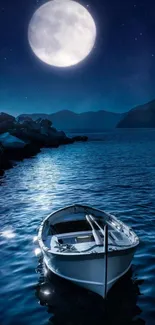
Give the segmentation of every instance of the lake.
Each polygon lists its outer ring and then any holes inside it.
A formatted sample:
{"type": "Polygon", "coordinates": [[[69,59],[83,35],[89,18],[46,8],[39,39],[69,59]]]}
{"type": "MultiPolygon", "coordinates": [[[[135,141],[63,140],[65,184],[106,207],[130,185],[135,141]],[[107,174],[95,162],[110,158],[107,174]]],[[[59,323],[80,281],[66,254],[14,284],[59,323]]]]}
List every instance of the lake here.
{"type": "Polygon", "coordinates": [[[40,325],[59,324],[63,325],[104,324],[140,325],[144,324],[155,325],[155,130],[117,130],[88,134],[90,140],[86,143],[76,143],[72,145],[62,146],[57,149],[44,149],[36,157],[19,162],[11,169],[5,172],[4,176],[0,178],[0,258],[1,262],[0,273],[0,325],[7,325],[40,325]],[[106,306],[102,298],[92,293],[77,287],[53,275],[48,280],[44,275],[42,258],[35,255],[36,246],[33,242],[33,238],[37,233],[41,220],[52,211],[73,203],[84,203],[110,212],[133,228],[140,238],[140,244],[133,260],[132,270],[110,291],[106,306]],[[50,291],[50,295],[46,295],[47,287],[50,291]]]}

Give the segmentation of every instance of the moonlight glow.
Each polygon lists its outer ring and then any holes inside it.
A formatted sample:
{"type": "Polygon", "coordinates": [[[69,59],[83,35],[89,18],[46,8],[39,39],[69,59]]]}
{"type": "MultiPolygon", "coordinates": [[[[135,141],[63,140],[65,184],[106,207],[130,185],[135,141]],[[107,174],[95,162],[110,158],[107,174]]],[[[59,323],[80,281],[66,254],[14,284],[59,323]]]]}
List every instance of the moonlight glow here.
{"type": "Polygon", "coordinates": [[[28,37],[31,48],[38,58],[50,65],[60,67],[65,67],[75,65],[84,59],[92,51],[96,37],[96,28],[94,20],[86,8],[74,1],[70,0],[53,0],[41,6],[34,14],[30,22],[28,32],[28,37]]]}

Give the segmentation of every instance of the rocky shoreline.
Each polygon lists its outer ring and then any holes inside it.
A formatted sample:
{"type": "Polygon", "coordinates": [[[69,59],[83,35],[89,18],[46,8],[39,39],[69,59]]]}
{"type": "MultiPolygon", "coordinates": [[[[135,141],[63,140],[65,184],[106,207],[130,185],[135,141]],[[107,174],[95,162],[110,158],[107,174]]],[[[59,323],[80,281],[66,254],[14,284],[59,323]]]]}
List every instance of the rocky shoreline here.
{"type": "Polygon", "coordinates": [[[59,131],[53,127],[52,122],[47,119],[43,119],[39,118],[38,120],[34,121],[29,117],[22,117],[16,118],[8,114],[4,113],[0,113],[0,175],[3,175],[4,171],[9,168],[13,167],[13,161],[17,161],[34,156],[41,151],[41,148],[57,148],[61,145],[72,144],[77,141],[85,141],[89,140],[87,136],[78,136],[70,138],[63,131],[59,131]]]}

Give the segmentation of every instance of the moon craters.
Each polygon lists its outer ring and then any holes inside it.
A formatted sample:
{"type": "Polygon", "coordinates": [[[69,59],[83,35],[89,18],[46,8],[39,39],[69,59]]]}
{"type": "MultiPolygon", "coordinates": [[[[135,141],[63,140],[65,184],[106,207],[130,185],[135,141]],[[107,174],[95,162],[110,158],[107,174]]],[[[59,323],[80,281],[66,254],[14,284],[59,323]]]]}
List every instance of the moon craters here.
{"type": "Polygon", "coordinates": [[[96,37],[96,28],[94,20],[86,8],[75,1],[69,0],[64,1],[54,0],[42,5],[33,15],[29,25],[28,34],[29,43],[33,51],[38,58],[48,64],[59,67],[65,67],[75,65],[84,59],[92,51],[96,37]]]}

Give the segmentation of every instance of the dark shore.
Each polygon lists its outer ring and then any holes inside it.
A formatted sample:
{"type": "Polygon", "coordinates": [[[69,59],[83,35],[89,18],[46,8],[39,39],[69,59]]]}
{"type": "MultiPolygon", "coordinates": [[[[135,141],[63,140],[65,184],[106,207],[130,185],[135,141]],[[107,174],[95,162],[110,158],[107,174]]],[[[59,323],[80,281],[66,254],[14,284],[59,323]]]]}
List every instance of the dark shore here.
{"type": "Polygon", "coordinates": [[[57,148],[61,145],[73,144],[75,142],[80,141],[84,142],[88,140],[88,136],[84,136],[68,137],[63,131],[59,131],[53,127],[52,122],[47,119],[43,119],[39,118],[38,120],[34,121],[29,117],[22,117],[16,118],[8,114],[4,113],[0,113],[0,175],[3,175],[4,171],[9,168],[13,167],[13,161],[17,161],[22,160],[26,158],[32,157],[41,151],[42,148],[57,148]]]}

